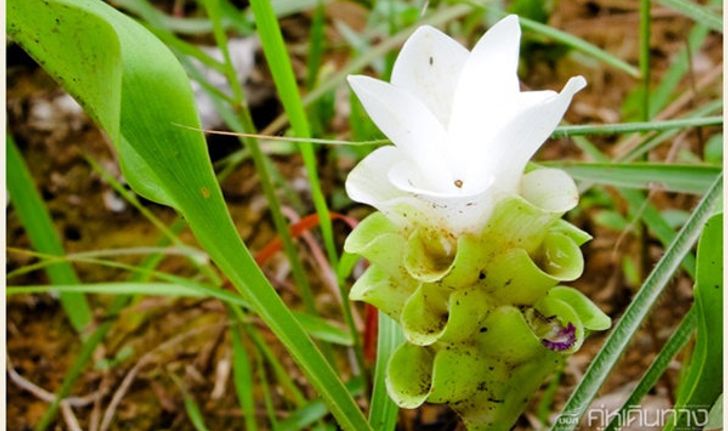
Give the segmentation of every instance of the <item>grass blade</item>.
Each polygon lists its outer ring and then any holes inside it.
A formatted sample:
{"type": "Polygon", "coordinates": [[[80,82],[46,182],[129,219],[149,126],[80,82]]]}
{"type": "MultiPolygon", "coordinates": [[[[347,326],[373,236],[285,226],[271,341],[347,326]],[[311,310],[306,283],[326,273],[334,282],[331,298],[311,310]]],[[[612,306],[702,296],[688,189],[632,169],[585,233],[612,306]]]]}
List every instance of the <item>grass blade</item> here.
{"type": "Polygon", "coordinates": [[[640,19],[639,34],[640,53],[639,60],[640,72],[642,83],[642,91],[641,116],[643,121],[650,121],[650,76],[651,72],[650,63],[650,44],[651,22],[651,0],[640,0],[640,19]]]}
{"type": "MultiPolygon", "coordinates": [[[[146,0],[113,0],[112,3],[117,7],[128,11],[140,17],[156,27],[162,28],[168,31],[181,34],[192,35],[206,34],[212,32],[212,25],[209,20],[202,18],[183,18],[170,16],[160,11],[146,0]]],[[[234,28],[244,34],[251,32],[251,25],[243,20],[241,14],[228,14],[223,22],[225,29],[234,28]]]]}
{"type": "Polygon", "coordinates": [[[598,125],[571,125],[558,127],[551,137],[556,138],[580,135],[616,135],[630,133],[653,131],[663,131],[673,129],[679,129],[689,127],[718,126],[723,124],[723,120],[721,116],[709,116],[711,117],[693,118],[689,118],[670,120],[646,122],[637,122],[621,123],[598,125]]]}
{"type": "MultiPolygon", "coordinates": [[[[691,308],[650,365],[628,398],[615,415],[615,417],[606,427],[605,431],[614,431],[620,428],[620,421],[616,418],[624,418],[629,408],[639,404],[642,399],[657,383],[660,377],[664,374],[673,358],[679,353],[688,341],[696,326],[695,309],[691,308]]],[[[627,423],[622,419],[621,424],[627,423]]]]}
{"type": "Polygon", "coordinates": [[[250,358],[242,343],[242,334],[238,325],[231,325],[229,333],[231,340],[233,351],[233,378],[235,389],[244,417],[245,429],[249,431],[257,431],[255,403],[253,391],[254,387],[252,370],[250,358]]]}
{"type": "MultiPolygon", "coordinates": [[[[619,189],[620,193],[627,202],[630,213],[642,219],[645,224],[655,237],[661,242],[664,247],[668,247],[676,238],[676,232],[665,219],[656,206],[649,201],[641,191],[632,189],[619,189]]],[[[695,257],[693,253],[689,251],[684,257],[682,263],[682,267],[693,279],[695,276],[695,257]]]]}
{"type": "MultiPolygon", "coordinates": [[[[689,33],[686,41],[686,45],[678,52],[668,70],[662,75],[661,80],[652,93],[650,107],[650,119],[659,113],[669,102],[671,96],[684,76],[691,69],[689,64],[691,53],[697,53],[705,40],[709,32],[709,28],[701,23],[696,23],[689,33]]],[[[723,3],[719,0],[710,0],[709,5],[719,5],[723,3]]]]}
{"type": "Polygon", "coordinates": [[[608,65],[622,71],[635,78],[640,77],[640,71],[633,66],[610,53],[582,39],[553,27],[519,16],[519,21],[524,29],[541,34],[603,62],[608,65]]]}
{"type": "Polygon", "coordinates": [[[576,428],[579,419],[585,411],[652,306],[679,265],[684,256],[688,253],[697,239],[703,227],[712,213],[714,205],[722,196],[722,173],[707,192],[690,217],[646,280],[610,334],[597,355],[590,365],[581,381],[570,397],[552,429],[556,431],[570,431],[576,428]]]}
{"type": "Polygon", "coordinates": [[[394,350],[405,340],[398,323],[381,312],[378,312],[378,331],[377,354],[375,366],[374,383],[370,405],[369,421],[373,428],[380,431],[390,431],[395,430],[399,408],[389,397],[386,389],[385,378],[388,361],[394,350]]]}
{"type": "MultiPolygon", "coordinates": [[[[309,312],[315,312],[315,302],[302,261],[296,249],[287,224],[281,210],[281,205],[272,180],[272,168],[266,156],[261,150],[257,139],[246,139],[242,140],[253,158],[276,230],[282,241],[284,251],[291,265],[292,273],[303,302],[309,312]]],[[[244,91],[237,77],[227,44],[227,37],[222,26],[222,15],[220,5],[220,0],[203,0],[202,2],[213,24],[215,40],[224,57],[225,75],[229,85],[232,89],[235,109],[239,110],[239,124],[249,133],[255,133],[255,128],[246,101],[244,91]]]]}
{"type": "MultiPolygon", "coordinates": [[[[63,256],[65,252],[60,239],[54,227],[47,209],[34,184],[33,179],[12,137],[8,135],[6,140],[7,174],[7,187],[12,200],[12,204],[21,223],[24,227],[34,249],[42,253],[59,256],[63,256]]],[[[92,320],[92,313],[89,305],[84,295],[78,292],[66,292],[60,294],[60,300],[63,308],[72,325],[77,332],[82,332],[92,320]]],[[[61,261],[45,268],[46,273],[52,284],[76,284],[80,283],[75,271],[70,263],[61,261]]]]}
{"type": "MultiPolygon", "coordinates": [[[[278,423],[277,431],[296,431],[306,429],[324,417],[329,411],[325,403],[322,400],[318,399],[310,402],[295,411],[284,420],[278,423]]],[[[357,378],[346,383],[346,386],[352,396],[357,396],[363,394],[364,386],[362,380],[357,378]]]]}
{"type": "MultiPolygon", "coordinates": [[[[415,24],[382,41],[362,55],[354,59],[345,66],[303,97],[302,102],[306,107],[321,99],[325,95],[342,84],[348,75],[359,71],[402,44],[419,26],[427,24],[434,26],[439,26],[465,15],[471,11],[476,5],[460,4],[447,7],[421,20],[415,24]]],[[[288,115],[284,113],[276,118],[270,125],[265,128],[263,134],[274,134],[284,127],[289,120],[288,115]]]]}
{"type": "MultiPolygon", "coordinates": [[[[73,386],[98,346],[105,338],[112,327],[116,317],[132,300],[132,295],[121,295],[114,299],[106,312],[107,318],[102,321],[81,347],[80,353],[75,357],[71,366],[64,376],[60,387],[56,393],[56,397],[45,412],[36,426],[36,430],[42,430],[48,427],[55,417],[60,405],[60,401],[70,393],[73,386]]],[[[149,255],[138,267],[139,271],[132,276],[132,280],[143,281],[148,279],[150,273],[164,258],[163,254],[149,255]]],[[[179,233],[185,225],[178,221],[169,228],[172,233],[179,233]]],[[[167,245],[166,240],[162,240],[160,245],[167,245]]]]}
{"type": "Polygon", "coordinates": [[[197,403],[194,398],[189,392],[180,378],[174,374],[170,374],[170,376],[177,386],[182,394],[185,410],[189,419],[196,431],[209,431],[205,423],[204,418],[198,404],[197,403]]]}
{"type": "MultiPolygon", "coordinates": [[[[303,138],[311,138],[311,133],[309,124],[293,71],[291,63],[274,10],[270,2],[266,0],[252,0],[251,4],[264,53],[280,98],[296,136],[303,138]]],[[[325,248],[331,264],[336,267],[338,259],[334,241],[332,225],[327,204],[321,188],[317,167],[317,162],[312,143],[302,143],[300,148],[309,181],[314,206],[321,222],[320,226],[323,235],[325,248]]]]}
{"type": "MultiPolygon", "coordinates": [[[[169,296],[207,298],[212,297],[220,300],[228,304],[253,310],[252,304],[237,294],[224,290],[197,283],[193,281],[163,273],[151,272],[154,276],[166,278],[166,282],[148,282],[136,280],[125,282],[112,282],[62,285],[43,285],[7,286],[6,291],[7,296],[36,293],[48,293],[52,291],[97,294],[120,295],[136,295],[169,296]]],[[[316,338],[330,343],[348,346],[353,344],[350,333],[342,328],[318,316],[302,312],[292,312],[296,319],[307,332],[316,338]]],[[[79,261],[93,262],[93,260],[80,259],[79,261]]]]}
{"type": "MultiPolygon", "coordinates": [[[[520,16],[518,17],[522,28],[547,37],[581,52],[603,62],[636,78],[640,78],[640,71],[632,65],[624,61],[610,53],[603,50],[597,46],[575,36],[545,24],[520,16]]],[[[467,2],[477,8],[490,11],[502,17],[506,15],[504,11],[484,6],[483,5],[472,1],[467,2]]]]}
{"type": "Polygon", "coordinates": [[[658,2],[669,8],[673,9],[689,17],[695,21],[704,25],[716,32],[723,33],[723,29],[721,17],[713,13],[703,6],[688,0],[658,0],[658,2]]]}
{"type": "MultiPolygon", "coordinates": [[[[658,133],[648,137],[635,147],[626,151],[620,151],[618,143],[617,146],[616,156],[615,160],[624,162],[638,159],[645,156],[650,150],[667,141],[681,132],[681,128],[674,128],[670,129],[665,129],[658,133]]],[[[719,99],[704,105],[688,114],[684,119],[694,118],[698,118],[715,113],[721,109],[723,105],[723,101],[719,99]]],[[[663,122],[653,122],[653,124],[659,124],[663,122]]]]}
{"type": "Polygon", "coordinates": [[[568,162],[564,163],[544,163],[545,165],[559,167],[575,178],[597,184],[609,185],[618,187],[662,190],[672,192],[696,194],[702,195],[710,186],[721,172],[721,168],[716,166],[696,165],[687,165],[660,163],[589,163],[568,162]]]}

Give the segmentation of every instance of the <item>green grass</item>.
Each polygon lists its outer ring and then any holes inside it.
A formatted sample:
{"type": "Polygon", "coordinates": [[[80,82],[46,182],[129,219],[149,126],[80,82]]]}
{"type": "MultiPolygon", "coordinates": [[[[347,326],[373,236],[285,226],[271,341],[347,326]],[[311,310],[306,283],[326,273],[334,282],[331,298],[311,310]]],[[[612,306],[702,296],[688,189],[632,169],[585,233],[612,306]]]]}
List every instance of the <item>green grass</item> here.
{"type": "Polygon", "coordinates": [[[637,406],[645,395],[652,389],[667,370],[671,362],[687,343],[695,329],[696,323],[694,308],[690,308],[692,309],[685,315],[680,323],[671,336],[661,349],[637,384],[628,398],[622,405],[612,421],[606,426],[605,431],[614,431],[618,428],[619,424],[617,417],[623,417],[631,406],[637,406]]]}
{"type": "MultiPolygon", "coordinates": [[[[269,207],[277,232],[283,243],[284,252],[292,266],[293,276],[304,303],[310,312],[315,312],[315,305],[310,285],[301,260],[289,231],[289,226],[283,215],[279,198],[273,184],[271,168],[269,161],[263,153],[257,140],[252,138],[243,139],[247,149],[253,158],[269,207]]],[[[231,111],[239,111],[238,119],[244,131],[250,133],[256,132],[251,115],[248,109],[244,91],[237,78],[227,45],[227,37],[222,26],[222,13],[219,0],[207,0],[203,2],[212,22],[217,45],[221,50],[225,60],[224,65],[227,81],[233,93],[231,111]]]]}
{"type": "MultiPolygon", "coordinates": [[[[670,279],[684,257],[691,249],[701,232],[704,225],[714,210],[714,206],[722,194],[722,173],[710,188],[675,238],[633,299],[611,332],[562,410],[561,418],[580,418],[584,413],[599,389],[606,379],[645,317],[670,279]]],[[[578,424],[570,420],[557,421],[551,430],[558,431],[572,431],[578,424]]]]}
{"type": "MultiPolygon", "coordinates": [[[[273,7],[267,0],[252,0],[251,7],[256,19],[257,30],[259,35],[265,56],[280,98],[295,135],[302,138],[311,138],[310,127],[291,64],[273,7]]],[[[338,260],[336,248],[334,244],[333,229],[326,200],[322,192],[314,149],[311,143],[306,142],[299,145],[308,177],[314,205],[319,218],[325,246],[331,265],[335,267],[338,260]]]]}
{"type": "Polygon", "coordinates": [[[404,336],[397,322],[393,320],[379,311],[378,316],[378,331],[377,354],[375,366],[373,389],[370,403],[369,422],[375,429],[383,431],[393,431],[396,427],[399,408],[389,397],[386,391],[385,377],[386,369],[390,356],[394,351],[404,340],[404,336]]]}
{"type": "MultiPolygon", "coordinates": [[[[34,249],[40,252],[58,256],[64,256],[65,252],[60,238],[54,226],[48,211],[36,187],[27,166],[12,137],[8,135],[6,139],[7,174],[7,186],[14,211],[25,230],[34,249]]],[[[64,310],[72,326],[81,334],[93,320],[91,309],[84,295],[80,293],[69,292],[60,294],[60,300],[64,310]]],[[[52,284],[78,284],[80,281],[71,263],[61,261],[46,267],[45,271],[52,284]]]]}
{"type": "MultiPolygon", "coordinates": [[[[359,329],[347,296],[347,282],[358,257],[339,253],[328,209],[338,201],[322,187],[320,162],[342,155],[357,158],[388,141],[379,137],[359,105],[353,104],[348,133],[331,126],[335,92],[343,86],[346,75],[371,68],[387,78],[398,47],[423,22],[443,27],[463,40],[476,38],[486,17],[503,14],[497,7],[476,2],[432,5],[417,19],[397,0],[380,5],[364,31],[339,46],[325,38],[332,23],[324,0],[253,1],[249,10],[239,11],[227,0],[201,0],[206,16],[174,17],[162,12],[146,0],[117,0],[113,3],[139,17],[147,30],[98,2],[61,0],[9,1],[9,32],[72,94],[83,102],[91,117],[105,129],[120,156],[124,173],[136,194],[175,208],[188,222],[203,250],[186,246],[178,237],[184,223],[164,224],[136,196],[88,158],[95,171],[163,234],[158,247],[65,253],[36,191],[34,199],[14,199],[32,192],[32,182],[12,141],[7,150],[9,162],[9,187],[13,203],[37,253],[23,251],[39,261],[8,273],[10,279],[41,269],[49,274],[50,284],[7,286],[7,296],[57,291],[77,330],[87,325],[91,317],[87,306],[67,306],[69,299],[91,295],[114,295],[106,316],[82,344],[51,405],[35,428],[44,430],[53,424],[61,399],[71,393],[93,354],[133,296],[216,298],[226,305],[231,323],[228,332],[233,361],[233,385],[246,429],[332,429],[334,420],[344,429],[394,430],[397,425],[398,408],[387,396],[383,370],[392,351],[403,339],[396,322],[380,314],[377,358],[371,373],[363,358],[359,329]],[[247,159],[253,162],[305,312],[283,303],[238,237],[217,184],[247,159]],[[303,214],[308,205],[291,190],[269,156],[274,140],[288,141],[284,156],[301,153],[328,263],[337,272],[342,324],[323,316],[281,208],[287,203],[303,214]],[[259,37],[283,112],[257,135],[244,87],[238,82],[227,45],[229,37],[256,33],[259,37]],[[214,176],[189,92],[188,75],[212,96],[218,113],[244,146],[217,165],[219,176],[214,176]],[[293,73],[299,51],[283,39],[279,17],[304,11],[310,14],[311,24],[305,43],[305,73],[293,73]],[[126,281],[80,284],[71,267],[76,262],[119,269],[130,273],[126,281]],[[275,335],[306,376],[306,388],[301,387],[253,319],[260,319],[275,335]],[[181,277],[154,270],[171,253],[189,260],[195,276],[181,277]],[[215,88],[191,59],[226,76],[230,91],[215,88]],[[52,34],[54,17],[83,24],[81,34],[52,34]],[[223,54],[223,62],[212,58],[193,43],[201,38],[213,39],[223,54]],[[137,265],[122,264],[112,259],[136,253],[147,257],[137,265]],[[81,45],[83,53],[108,48],[92,60],[71,47],[81,45]],[[333,71],[326,62],[331,52],[341,61],[333,71]],[[220,289],[224,282],[218,268],[238,292],[220,289]],[[358,406],[370,394],[368,418],[358,406]],[[345,349],[355,360],[347,364],[340,360],[345,349]],[[306,397],[309,386],[317,391],[319,398],[306,397]],[[256,407],[264,407],[266,415],[255,415],[256,407]],[[65,267],[60,278],[51,273],[65,267]],[[281,403],[289,410],[281,416],[281,403]]],[[[561,167],[579,181],[581,190],[615,188],[606,205],[645,247],[650,234],[665,246],[665,253],[637,293],[564,408],[564,414],[579,416],[584,412],[671,277],[680,268],[704,285],[701,252],[696,260],[691,249],[721,192],[722,169],[694,158],[671,163],[644,161],[652,151],[685,131],[722,127],[722,100],[697,103],[682,117],[653,121],[673,100],[690,70],[690,60],[720,23],[712,8],[687,0],[640,0],[636,66],[590,42],[543,23],[521,17],[522,28],[567,51],[579,52],[579,61],[635,78],[636,114],[614,124],[562,125],[552,137],[570,139],[591,162],[548,162],[543,165],[561,167]],[[650,9],[658,2],[696,21],[685,44],[661,78],[653,69],[649,42],[652,29],[650,9]],[[704,196],[678,234],[645,189],[704,196]],[[614,157],[608,157],[586,136],[617,136],[614,157]],[[622,151],[622,142],[633,142],[622,151]]],[[[652,388],[697,326],[702,341],[715,331],[704,297],[684,318],[628,399],[635,403],[652,388]]],[[[689,364],[678,402],[689,403],[703,392],[711,349],[705,349],[689,364]]],[[[170,375],[179,388],[189,422],[198,430],[208,429],[199,405],[177,376],[170,375]]],[[[556,377],[545,392],[537,412],[542,421],[549,416],[560,380],[556,377]]],[[[553,429],[573,429],[560,422],[553,429]]],[[[635,286],[642,274],[635,269],[635,286]]]]}
{"type": "Polygon", "coordinates": [[[687,0],[656,0],[661,4],[677,11],[714,31],[722,33],[723,31],[723,24],[720,16],[715,14],[703,6],[693,1],[687,0]]]}

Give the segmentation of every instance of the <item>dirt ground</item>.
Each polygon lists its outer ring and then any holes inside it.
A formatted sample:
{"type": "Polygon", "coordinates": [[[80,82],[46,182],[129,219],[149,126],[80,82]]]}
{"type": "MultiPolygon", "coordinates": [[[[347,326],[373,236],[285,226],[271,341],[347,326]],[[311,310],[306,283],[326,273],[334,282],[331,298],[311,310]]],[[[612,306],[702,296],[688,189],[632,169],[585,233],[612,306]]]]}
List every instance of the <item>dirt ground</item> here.
{"type": "MultiPolygon", "coordinates": [[[[138,367],[136,377],[119,404],[110,430],[193,430],[185,413],[182,396],[170,374],[179,375],[200,404],[210,429],[241,429],[242,419],[229,375],[231,349],[226,330],[227,311],[216,299],[199,300],[150,297],[134,301],[118,318],[102,348],[95,352],[91,367],[83,372],[72,393],[81,399],[73,412],[84,430],[102,415],[125,376],[138,367]],[[140,362],[144,354],[180,334],[188,334],[161,351],[150,362],[140,362]],[[114,366],[105,369],[99,364],[118,356],[123,356],[114,366]]],[[[95,173],[84,157],[90,156],[121,180],[111,145],[86,116],[71,105],[63,91],[16,46],[8,46],[8,126],[24,156],[68,252],[156,245],[159,235],[153,226],[95,173]]],[[[22,388],[28,381],[49,392],[56,390],[80,349],[80,341],[66,320],[57,300],[48,295],[24,295],[8,298],[7,355],[12,368],[8,370],[8,425],[10,430],[30,430],[49,405],[37,391],[22,388]]],[[[664,251],[659,242],[649,237],[609,229],[594,223],[594,207],[572,215],[572,221],[595,237],[582,248],[587,265],[583,277],[573,284],[588,295],[614,319],[618,319],[637,288],[623,272],[621,256],[632,256],[645,275],[664,251]]],[[[638,84],[633,78],[601,64],[578,62],[573,55],[555,61],[535,55],[520,74],[527,88],[556,88],[577,72],[585,75],[590,84],[568,111],[567,121],[578,124],[620,121],[620,109],[626,95],[638,84]]],[[[560,1],[548,23],[587,40],[637,65],[638,2],[622,0],[560,1]]],[[[600,393],[600,402],[617,406],[653,358],[692,303],[692,285],[687,275],[677,274],[600,393]]],[[[254,252],[273,239],[274,232],[252,163],[244,162],[222,185],[241,236],[254,252]]],[[[672,11],[655,5],[652,34],[653,82],[657,82],[692,24],[672,11]]],[[[401,430],[459,430],[458,419],[449,410],[434,405],[414,411],[401,411],[401,430]]],[[[569,360],[556,394],[553,411],[558,411],[603,341],[604,333],[590,337],[582,349],[569,360]]],[[[257,122],[263,126],[280,111],[264,63],[255,64],[262,96],[252,110],[257,122]]],[[[324,287],[308,246],[299,243],[317,293],[317,301],[326,316],[339,321],[335,296],[324,287]]],[[[320,156],[327,195],[339,193],[353,160],[320,156]]],[[[712,33],[702,51],[694,54],[694,74],[697,80],[722,64],[720,37],[712,33]]],[[[276,258],[265,268],[287,302],[298,303],[284,258],[276,258]]],[[[302,162],[296,154],[273,158],[289,184],[298,190],[306,187],[302,162]]],[[[676,361],[644,403],[669,404],[680,370],[676,361]]],[[[566,139],[549,143],[539,154],[539,159],[552,160],[583,157],[572,141],[566,139]]],[[[75,265],[83,282],[123,280],[124,272],[86,264],[75,265]]],[[[10,248],[31,249],[29,241],[10,204],[8,211],[7,242],[10,248]]],[[[689,210],[696,202],[696,198],[657,192],[651,196],[657,207],[689,210]]],[[[287,17],[283,27],[292,43],[305,41],[310,16],[287,17]]],[[[272,347],[309,398],[315,396],[285,351],[268,335],[272,347]]],[[[213,137],[210,144],[212,158],[217,161],[237,148],[237,140],[213,137]]],[[[159,269],[184,276],[194,273],[184,258],[166,258],[159,269]]],[[[682,135],[680,144],[698,150],[715,130],[706,129],[682,135]]],[[[33,257],[10,250],[7,254],[9,272],[35,261],[33,257]]],[[[535,408],[540,396],[536,396],[516,429],[533,429],[537,424],[535,408]]],[[[144,201],[144,205],[168,224],[176,218],[172,210],[144,201]]],[[[40,271],[11,279],[13,285],[47,283],[40,271]]],[[[90,296],[97,319],[101,318],[113,298],[90,296]]],[[[273,394],[277,409],[284,413],[291,405],[284,392],[276,387],[273,394]]],[[[349,203],[339,210],[360,219],[370,210],[349,203]]],[[[594,139],[607,154],[613,149],[614,138],[594,139]]],[[[626,214],[626,205],[615,190],[605,191],[620,204],[619,210],[626,214]]],[[[666,157],[670,143],[649,156],[657,160],[666,157]]],[[[709,91],[692,101],[696,104],[717,96],[709,91]]],[[[337,225],[339,245],[343,244],[347,227],[337,225]]],[[[138,263],[139,256],[120,258],[121,262],[138,263]]],[[[195,241],[187,231],[181,238],[192,245],[195,241]]],[[[265,406],[260,401],[257,414],[265,418],[265,406]]],[[[307,209],[312,212],[306,191],[301,189],[307,209]]],[[[345,350],[337,350],[337,357],[346,364],[345,350]]],[[[334,2],[329,5],[329,16],[338,13],[334,2]]],[[[59,418],[56,429],[67,429],[64,420],[59,418]]],[[[343,129],[347,122],[334,119],[334,124],[343,129]]],[[[303,74],[301,57],[296,70],[303,74]]]]}

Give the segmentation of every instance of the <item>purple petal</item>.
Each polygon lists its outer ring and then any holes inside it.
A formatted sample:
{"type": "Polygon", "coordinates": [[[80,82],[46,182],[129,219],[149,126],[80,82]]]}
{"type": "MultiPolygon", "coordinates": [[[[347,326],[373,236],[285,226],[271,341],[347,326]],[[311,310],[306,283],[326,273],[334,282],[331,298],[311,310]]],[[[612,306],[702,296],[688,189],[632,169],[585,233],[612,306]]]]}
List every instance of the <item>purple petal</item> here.
{"type": "Polygon", "coordinates": [[[576,341],[575,327],[569,322],[566,327],[560,327],[556,333],[547,337],[547,338],[542,339],[542,344],[547,348],[553,351],[557,351],[558,352],[567,350],[573,346],[576,341]]]}

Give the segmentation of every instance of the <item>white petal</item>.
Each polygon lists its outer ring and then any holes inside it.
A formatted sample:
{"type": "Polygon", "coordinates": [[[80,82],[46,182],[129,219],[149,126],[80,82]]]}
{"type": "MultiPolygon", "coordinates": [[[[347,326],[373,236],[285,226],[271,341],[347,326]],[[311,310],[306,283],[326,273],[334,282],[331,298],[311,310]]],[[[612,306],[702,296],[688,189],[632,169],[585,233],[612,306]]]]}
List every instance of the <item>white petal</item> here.
{"type": "Polygon", "coordinates": [[[393,186],[389,180],[387,174],[395,164],[401,161],[403,157],[400,150],[393,146],[385,146],[375,150],[358,163],[349,174],[346,180],[345,186],[347,194],[352,200],[372,206],[381,210],[379,203],[407,195],[393,186]]]}
{"type": "Polygon", "coordinates": [[[541,103],[557,95],[558,93],[552,90],[542,90],[538,91],[530,91],[520,92],[518,95],[518,107],[517,112],[521,112],[533,106],[541,103]]]}
{"type": "Polygon", "coordinates": [[[348,82],[359,98],[365,109],[376,125],[401,151],[405,158],[416,164],[421,171],[428,173],[427,184],[433,191],[447,184],[450,177],[441,152],[446,138],[445,130],[431,111],[419,100],[404,90],[385,82],[364,76],[348,76],[348,82]]]}
{"type": "Polygon", "coordinates": [[[400,190],[410,194],[412,198],[424,203],[421,210],[426,219],[413,221],[430,225],[438,225],[446,227],[452,233],[477,232],[484,226],[492,211],[492,207],[495,201],[491,189],[494,179],[489,177],[487,182],[479,188],[458,188],[453,184],[446,192],[434,192],[417,187],[418,175],[406,162],[401,162],[392,166],[388,174],[389,182],[400,190]]]}
{"type": "Polygon", "coordinates": [[[514,98],[515,103],[509,105],[508,109],[504,108],[500,113],[499,124],[488,128],[484,120],[476,124],[474,128],[478,127],[482,130],[478,132],[474,131],[470,133],[475,133],[482,138],[472,141],[473,145],[465,150],[467,155],[466,160],[458,167],[458,171],[452,170],[467,179],[469,183],[477,183],[483,180],[482,173],[492,173],[498,170],[503,154],[508,149],[498,148],[498,141],[492,138],[521,113],[558,95],[556,91],[548,90],[541,91],[530,91],[517,93],[514,98]]]}
{"type": "Polygon", "coordinates": [[[542,168],[530,172],[522,177],[520,183],[520,194],[527,200],[536,206],[550,212],[559,213],[563,213],[572,209],[578,204],[579,195],[577,187],[571,176],[562,170],[550,168],[542,168]]]}
{"type": "Polygon", "coordinates": [[[441,225],[446,227],[451,232],[458,234],[467,232],[474,233],[480,232],[487,222],[492,212],[495,201],[492,188],[488,188],[477,194],[465,196],[451,197],[421,196],[421,199],[428,201],[431,208],[437,216],[441,225]]]}
{"type": "Polygon", "coordinates": [[[492,151],[489,156],[494,162],[496,182],[496,187],[500,190],[507,192],[515,192],[525,166],[528,161],[559,124],[574,95],[586,86],[586,81],[581,75],[570,79],[560,93],[528,108],[521,112],[504,127],[500,131],[487,146],[492,151]]]}
{"type": "Polygon", "coordinates": [[[440,121],[444,128],[448,126],[452,105],[452,101],[461,71],[470,52],[456,41],[432,26],[420,26],[406,41],[396,60],[392,71],[391,80],[392,84],[407,91],[423,102],[427,107],[440,121]]]}
{"type": "Polygon", "coordinates": [[[477,232],[486,222],[491,213],[494,201],[489,188],[485,188],[476,193],[455,195],[439,194],[404,185],[409,171],[400,174],[398,167],[407,166],[402,163],[403,157],[400,150],[393,146],[385,146],[374,151],[362,160],[350,173],[346,181],[346,192],[352,200],[372,206],[386,215],[393,222],[401,226],[411,226],[421,224],[442,226],[454,233],[477,232]],[[391,179],[395,179],[398,184],[393,184],[391,179]]]}
{"type": "Polygon", "coordinates": [[[392,184],[400,190],[409,192],[419,196],[424,196],[432,198],[465,198],[476,195],[481,193],[491,186],[494,181],[493,177],[489,175],[484,175],[484,181],[478,184],[472,183],[466,183],[457,180],[452,182],[443,190],[430,190],[419,185],[424,183],[425,173],[420,172],[411,162],[404,160],[392,166],[388,174],[391,185],[392,184]]]}
{"type": "Polygon", "coordinates": [[[372,206],[386,215],[392,222],[401,226],[410,225],[418,220],[426,220],[431,218],[431,208],[423,201],[417,198],[411,193],[397,189],[389,180],[388,173],[392,167],[403,160],[403,153],[396,146],[386,146],[377,149],[365,157],[349,174],[346,180],[345,186],[347,194],[352,200],[372,206]]]}
{"type": "Polygon", "coordinates": [[[510,15],[500,21],[489,30],[475,46],[465,64],[459,80],[453,102],[453,111],[451,116],[449,129],[451,133],[452,144],[460,148],[461,164],[471,155],[471,148],[483,145],[498,129],[506,118],[510,117],[516,108],[519,85],[517,74],[518,58],[521,33],[517,15],[510,15]]]}

